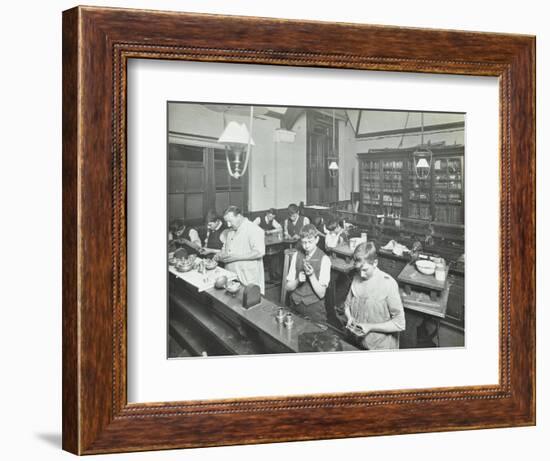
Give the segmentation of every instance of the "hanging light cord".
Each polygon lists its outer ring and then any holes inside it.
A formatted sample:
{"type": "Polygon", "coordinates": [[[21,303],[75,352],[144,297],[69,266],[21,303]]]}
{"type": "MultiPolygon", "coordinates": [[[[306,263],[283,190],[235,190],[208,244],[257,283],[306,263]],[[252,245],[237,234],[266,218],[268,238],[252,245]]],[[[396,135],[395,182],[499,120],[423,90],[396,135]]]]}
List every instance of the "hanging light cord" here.
{"type": "Polygon", "coordinates": [[[332,154],[334,157],[335,151],[335,109],[333,109],[333,120],[332,143],[332,154]]]}
{"type": "Polygon", "coordinates": [[[424,144],[424,114],[425,113],[421,112],[421,146],[425,145],[424,144]]]}
{"type": "Polygon", "coordinates": [[[418,179],[423,179],[423,180],[428,178],[431,171],[432,162],[433,156],[431,149],[423,148],[424,144],[424,114],[425,113],[421,112],[421,140],[420,149],[413,153],[413,157],[415,169],[415,174],[418,179]],[[414,159],[414,155],[423,150],[425,154],[429,153],[429,168],[427,173],[425,177],[421,177],[418,173],[418,168],[416,160],[414,159]]]}
{"type": "Polygon", "coordinates": [[[398,148],[401,148],[403,144],[405,135],[405,130],[407,127],[409,119],[410,113],[411,112],[407,112],[406,118],[403,130],[403,135],[402,133],[401,139],[398,145],[398,148]]]}

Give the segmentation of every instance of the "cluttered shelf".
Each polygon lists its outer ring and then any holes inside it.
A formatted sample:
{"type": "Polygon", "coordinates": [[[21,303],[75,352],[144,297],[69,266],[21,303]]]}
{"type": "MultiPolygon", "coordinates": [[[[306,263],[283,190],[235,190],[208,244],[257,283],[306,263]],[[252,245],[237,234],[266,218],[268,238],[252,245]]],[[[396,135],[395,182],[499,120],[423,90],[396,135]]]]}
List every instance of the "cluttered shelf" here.
{"type": "MultiPolygon", "coordinates": [[[[337,214],[349,224],[349,238],[357,237],[366,231],[368,235],[368,240],[373,241],[380,250],[392,240],[410,249],[414,246],[420,244],[422,251],[430,255],[444,257],[451,265],[451,273],[464,273],[464,226],[450,225],[446,224],[426,222],[403,217],[398,221],[387,219],[382,220],[375,215],[341,210],[337,210],[337,214]]],[[[404,258],[392,253],[391,249],[383,255],[390,257],[404,258]]]]}

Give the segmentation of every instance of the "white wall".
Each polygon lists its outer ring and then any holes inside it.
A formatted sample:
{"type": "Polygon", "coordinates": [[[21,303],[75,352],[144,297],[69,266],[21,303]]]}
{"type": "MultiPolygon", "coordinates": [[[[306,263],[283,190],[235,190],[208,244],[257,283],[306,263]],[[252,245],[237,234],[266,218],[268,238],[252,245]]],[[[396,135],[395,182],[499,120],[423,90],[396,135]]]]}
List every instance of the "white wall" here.
{"type": "Polygon", "coordinates": [[[396,111],[362,110],[358,133],[370,133],[394,129],[411,128],[425,126],[436,125],[464,121],[464,114],[424,112],[422,122],[422,113],[418,112],[396,111]]]}
{"type": "MultiPolygon", "coordinates": [[[[293,143],[283,142],[277,142],[274,137],[275,130],[281,126],[278,119],[271,117],[254,118],[252,130],[252,137],[255,143],[251,155],[248,168],[249,182],[249,211],[263,210],[271,207],[284,208],[293,202],[298,203],[306,200],[306,153],[307,137],[306,115],[302,114],[296,122],[292,130],[297,134],[293,143]]],[[[222,113],[213,111],[199,104],[170,104],[168,113],[169,131],[212,137],[217,139],[221,135],[224,125],[222,113]]],[[[249,125],[249,116],[236,115],[229,110],[226,114],[226,122],[233,120],[249,125]]]]}
{"type": "MultiPolygon", "coordinates": [[[[73,456],[60,451],[61,415],[61,71],[61,11],[77,4],[74,0],[60,0],[51,2],[7,2],[2,10],[4,20],[0,32],[4,69],[0,90],[2,122],[0,184],[2,203],[2,224],[0,232],[2,251],[0,305],[3,309],[0,345],[2,352],[2,373],[1,388],[4,398],[1,415],[3,437],[0,452],[4,459],[74,460],[73,456]],[[30,271],[24,249],[36,238],[37,226],[26,226],[30,216],[39,223],[41,271],[30,271]]],[[[519,2],[484,2],[464,0],[455,8],[445,8],[440,1],[358,2],[354,0],[315,3],[281,0],[276,2],[205,0],[86,0],[86,4],[247,15],[315,19],[320,20],[537,34],[537,125],[539,158],[538,167],[538,288],[537,427],[304,442],[104,456],[96,456],[93,460],[146,460],[227,461],[301,459],[327,460],[353,458],[425,460],[428,455],[451,461],[462,461],[487,456],[500,461],[513,461],[526,458],[537,460],[547,458],[550,433],[549,360],[550,337],[547,333],[549,292],[548,275],[550,254],[547,236],[550,232],[550,214],[546,213],[550,191],[549,159],[541,154],[550,150],[550,99],[548,82],[550,78],[550,34],[545,2],[526,0],[519,2]]]]}
{"type": "Polygon", "coordinates": [[[278,143],[278,149],[281,154],[280,159],[280,174],[278,178],[278,197],[277,208],[282,208],[286,207],[291,203],[297,204],[301,201],[306,202],[307,189],[306,186],[306,165],[307,131],[306,114],[304,113],[298,119],[292,128],[296,135],[294,143],[290,144],[278,143]]]}
{"type": "MultiPolygon", "coordinates": [[[[407,121],[407,112],[363,111],[359,129],[359,133],[384,131],[407,128],[420,127],[422,123],[420,112],[411,112],[407,121]]],[[[400,146],[405,148],[421,144],[423,136],[419,133],[400,135],[385,135],[374,138],[358,138],[356,144],[356,153],[365,152],[369,149],[388,148],[396,148],[400,146]]],[[[424,143],[433,143],[444,142],[448,145],[457,144],[464,145],[464,129],[458,128],[452,130],[424,132],[424,143]]],[[[465,114],[424,113],[424,126],[426,126],[465,121],[465,114]]]]}
{"type": "MultiPolygon", "coordinates": [[[[367,152],[369,149],[390,148],[397,148],[399,145],[401,140],[401,136],[393,136],[380,139],[373,138],[357,139],[355,147],[357,153],[367,152]]],[[[434,143],[444,142],[448,145],[452,145],[456,144],[460,145],[464,144],[464,130],[459,130],[454,132],[432,133],[424,133],[424,140],[425,144],[429,142],[434,143]]],[[[421,144],[421,134],[414,134],[412,135],[407,135],[403,138],[403,142],[401,147],[405,148],[413,146],[417,146],[421,144]]]]}
{"type": "MultiPolygon", "coordinates": [[[[201,136],[206,136],[217,139],[223,133],[224,125],[223,114],[220,112],[215,112],[199,104],[187,103],[171,103],[168,107],[168,130],[180,133],[186,133],[201,136]]],[[[227,122],[235,120],[241,123],[245,122],[248,127],[248,118],[237,115],[227,114],[226,118],[227,122]]]]}
{"type": "Polygon", "coordinates": [[[276,191],[275,186],[275,178],[277,173],[275,171],[276,144],[274,141],[274,130],[280,126],[279,120],[268,117],[266,120],[254,120],[253,135],[256,144],[253,150],[251,157],[248,171],[249,175],[249,210],[254,211],[266,209],[274,206],[275,196],[276,191]]]}
{"type": "Polygon", "coordinates": [[[340,156],[339,167],[339,200],[349,200],[352,190],[352,186],[354,192],[359,191],[358,180],[358,161],[356,155],[357,152],[355,134],[351,124],[339,120],[339,152],[340,156]],[[352,181],[352,174],[355,179],[352,181]]]}

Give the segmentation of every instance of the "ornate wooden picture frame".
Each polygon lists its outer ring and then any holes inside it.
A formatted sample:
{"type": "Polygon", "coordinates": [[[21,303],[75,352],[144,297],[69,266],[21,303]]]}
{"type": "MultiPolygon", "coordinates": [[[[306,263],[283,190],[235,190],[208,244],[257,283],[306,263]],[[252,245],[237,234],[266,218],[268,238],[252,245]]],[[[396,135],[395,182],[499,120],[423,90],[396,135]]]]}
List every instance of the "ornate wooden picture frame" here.
{"type": "Polygon", "coordinates": [[[346,437],[531,425],[535,424],[535,40],[532,36],[400,28],[394,27],[85,7],[79,7],[63,12],[63,449],[78,454],[85,454],[346,437]],[[133,58],[278,65],[499,77],[500,94],[500,185],[499,384],[494,385],[301,396],[131,404],[127,402],[126,257],[126,63],[133,58]]]}

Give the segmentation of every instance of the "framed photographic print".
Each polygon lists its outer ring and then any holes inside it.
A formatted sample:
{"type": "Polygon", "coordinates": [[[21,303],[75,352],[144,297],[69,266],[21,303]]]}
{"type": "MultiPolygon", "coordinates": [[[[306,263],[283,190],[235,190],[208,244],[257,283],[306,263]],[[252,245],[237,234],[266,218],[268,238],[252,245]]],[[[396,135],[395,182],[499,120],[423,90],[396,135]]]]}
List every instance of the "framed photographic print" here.
{"type": "Polygon", "coordinates": [[[535,424],[535,39],[526,36],[103,8],[77,7],[63,13],[63,447],[71,453],[85,454],[528,425],[535,424]]]}

